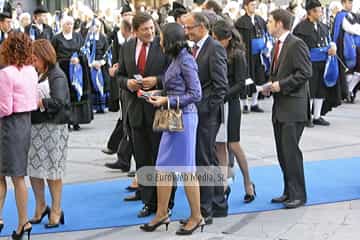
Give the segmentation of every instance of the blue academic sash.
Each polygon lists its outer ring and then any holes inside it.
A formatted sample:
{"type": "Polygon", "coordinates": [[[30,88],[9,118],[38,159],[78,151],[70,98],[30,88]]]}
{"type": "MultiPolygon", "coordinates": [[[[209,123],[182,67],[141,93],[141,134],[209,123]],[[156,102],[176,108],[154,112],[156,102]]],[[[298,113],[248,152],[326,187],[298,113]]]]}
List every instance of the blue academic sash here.
{"type": "Polygon", "coordinates": [[[252,55],[256,55],[260,53],[266,46],[266,41],[265,37],[261,37],[263,38],[257,38],[251,39],[251,53],[252,55]]]}
{"type": "Polygon", "coordinates": [[[350,69],[354,68],[356,65],[357,59],[356,44],[354,39],[354,35],[353,35],[346,32],[344,34],[343,47],[345,48],[343,49],[344,59],[347,66],[350,69]]]}
{"type": "Polygon", "coordinates": [[[331,87],[335,86],[339,76],[339,70],[338,61],[336,56],[328,56],[326,61],[325,70],[323,76],[324,82],[327,87],[331,87]]]}
{"type": "Polygon", "coordinates": [[[311,48],[310,51],[310,56],[311,62],[322,62],[327,61],[328,57],[328,51],[329,47],[327,46],[328,47],[315,48],[311,48]]]}
{"type": "MultiPolygon", "coordinates": [[[[82,67],[80,63],[76,64],[72,64],[70,61],[69,71],[69,75],[71,84],[75,90],[77,99],[77,101],[80,101],[82,96],[83,96],[83,72],[82,67]]],[[[73,52],[72,58],[78,58],[78,54],[75,52],[74,54],[73,52]]]]}

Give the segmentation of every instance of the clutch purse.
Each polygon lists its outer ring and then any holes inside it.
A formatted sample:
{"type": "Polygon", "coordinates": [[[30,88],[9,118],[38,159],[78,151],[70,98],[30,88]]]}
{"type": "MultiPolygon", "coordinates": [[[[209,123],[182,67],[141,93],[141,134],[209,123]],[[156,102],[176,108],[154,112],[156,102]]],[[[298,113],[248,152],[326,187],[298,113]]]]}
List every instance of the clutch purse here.
{"type": "Polygon", "coordinates": [[[162,106],[161,108],[156,110],[155,113],[153,125],[153,130],[157,132],[165,131],[174,132],[180,132],[184,130],[183,120],[182,116],[183,114],[181,108],[180,110],[179,101],[179,95],[177,98],[177,105],[176,109],[171,109],[170,106],[170,101],[168,101],[168,108],[166,109],[165,110],[162,106]]]}

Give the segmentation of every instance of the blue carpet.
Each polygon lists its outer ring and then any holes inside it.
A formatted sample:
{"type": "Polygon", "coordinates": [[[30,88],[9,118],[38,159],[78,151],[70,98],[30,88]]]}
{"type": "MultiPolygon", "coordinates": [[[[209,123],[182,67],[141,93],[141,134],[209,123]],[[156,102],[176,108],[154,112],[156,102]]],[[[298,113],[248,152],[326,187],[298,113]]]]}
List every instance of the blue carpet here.
{"type": "MultiPolygon", "coordinates": [[[[141,224],[149,221],[151,217],[145,218],[137,218],[136,213],[141,207],[140,202],[123,202],[122,200],[128,193],[124,188],[130,184],[130,180],[111,181],[79,184],[70,184],[64,186],[63,200],[63,207],[65,214],[65,224],[59,228],[50,230],[44,229],[43,225],[33,225],[33,232],[34,234],[57,232],[75,231],[125,226],[141,224]]],[[[360,158],[350,158],[306,163],[305,168],[308,197],[308,205],[321,204],[360,199],[360,158]]],[[[242,200],[244,193],[241,174],[237,172],[237,176],[232,188],[232,192],[230,196],[230,214],[237,214],[273,210],[282,208],[282,204],[271,204],[270,199],[275,196],[279,196],[282,192],[282,176],[278,166],[264,166],[250,169],[252,178],[256,185],[257,197],[255,201],[250,204],[243,204],[242,200]]],[[[1,236],[8,235],[15,228],[17,219],[14,196],[13,191],[9,191],[7,197],[3,214],[5,225],[1,236]]],[[[176,205],[173,211],[172,220],[188,217],[189,209],[182,186],[179,187],[176,196],[176,205]]],[[[32,216],[34,204],[34,200],[32,196],[32,192],[29,189],[29,216],[32,216]]],[[[45,218],[43,223],[48,222],[45,218]]],[[[50,199],[48,193],[46,198],[50,199]]]]}

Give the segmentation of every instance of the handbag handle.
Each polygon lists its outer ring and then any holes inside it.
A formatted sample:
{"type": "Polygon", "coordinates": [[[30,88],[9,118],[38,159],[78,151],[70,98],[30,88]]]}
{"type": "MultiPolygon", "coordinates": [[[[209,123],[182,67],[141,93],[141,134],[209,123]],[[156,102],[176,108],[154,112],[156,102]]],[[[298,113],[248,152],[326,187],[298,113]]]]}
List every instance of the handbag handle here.
{"type": "MultiPolygon", "coordinates": [[[[181,109],[180,108],[180,103],[179,96],[177,96],[177,110],[181,109]]],[[[169,111],[171,109],[170,104],[170,99],[168,98],[167,104],[168,106],[169,111]]]]}

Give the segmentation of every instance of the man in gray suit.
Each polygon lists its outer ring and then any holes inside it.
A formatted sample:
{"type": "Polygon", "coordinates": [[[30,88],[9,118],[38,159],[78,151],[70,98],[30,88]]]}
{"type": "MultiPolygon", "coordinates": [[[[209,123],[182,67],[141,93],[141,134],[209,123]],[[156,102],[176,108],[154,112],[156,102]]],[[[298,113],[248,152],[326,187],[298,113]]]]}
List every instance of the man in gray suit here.
{"type": "Polygon", "coordinates": [[[310,118],[310,111],[309,90],[308,81],[312,75],[312,68],[309,51],[305,43],[300,39],[290,33],[292,18],[291,14],[285,10],[279,9],[271,12],[268,22],[268,29],[270,34],[277,39],[273,54],[270,79],[272,83],[268,87],[264,89],[264,93],[272,92],[274,96],[274,100],[272,114],[273,127],[275,136],[277,153],[278,158],[284,178],[284,191],[282,196],[272,199],[272,203],[283,203],[286,208],[295,208],[303,205],[306,201],[306,193],[302,153],[299,147],[299,143],[304,129],[305,124],[310,118]]]}
{"type": "MultiPolygon", "coordinates": [[[[223,119],[223,108],[224,98],[227,92],[227,71],[226,52],[219,42],[215,41],[209,34],[209,22],[205,15],[201,13],[190,13],[183,18],[185,32],[189,39],[194,42],[194,46],[192,50],[193,55],[198,65],[198,71],[202,89],[202,100],[197,104],[199,120],[197,131],[196,154],[196,164],[207,169],[218,169],[219,163],[215,153],[215,143],[216,137],[220,124],[223,119]]],[[[228,205],[225,197],[223,185],[218,182],[212,184],[204,183],[200,178],[200,190],[201,212],[207,225],[212,223],[212,217],[225,217],[228,213],[228,205]]]]}

